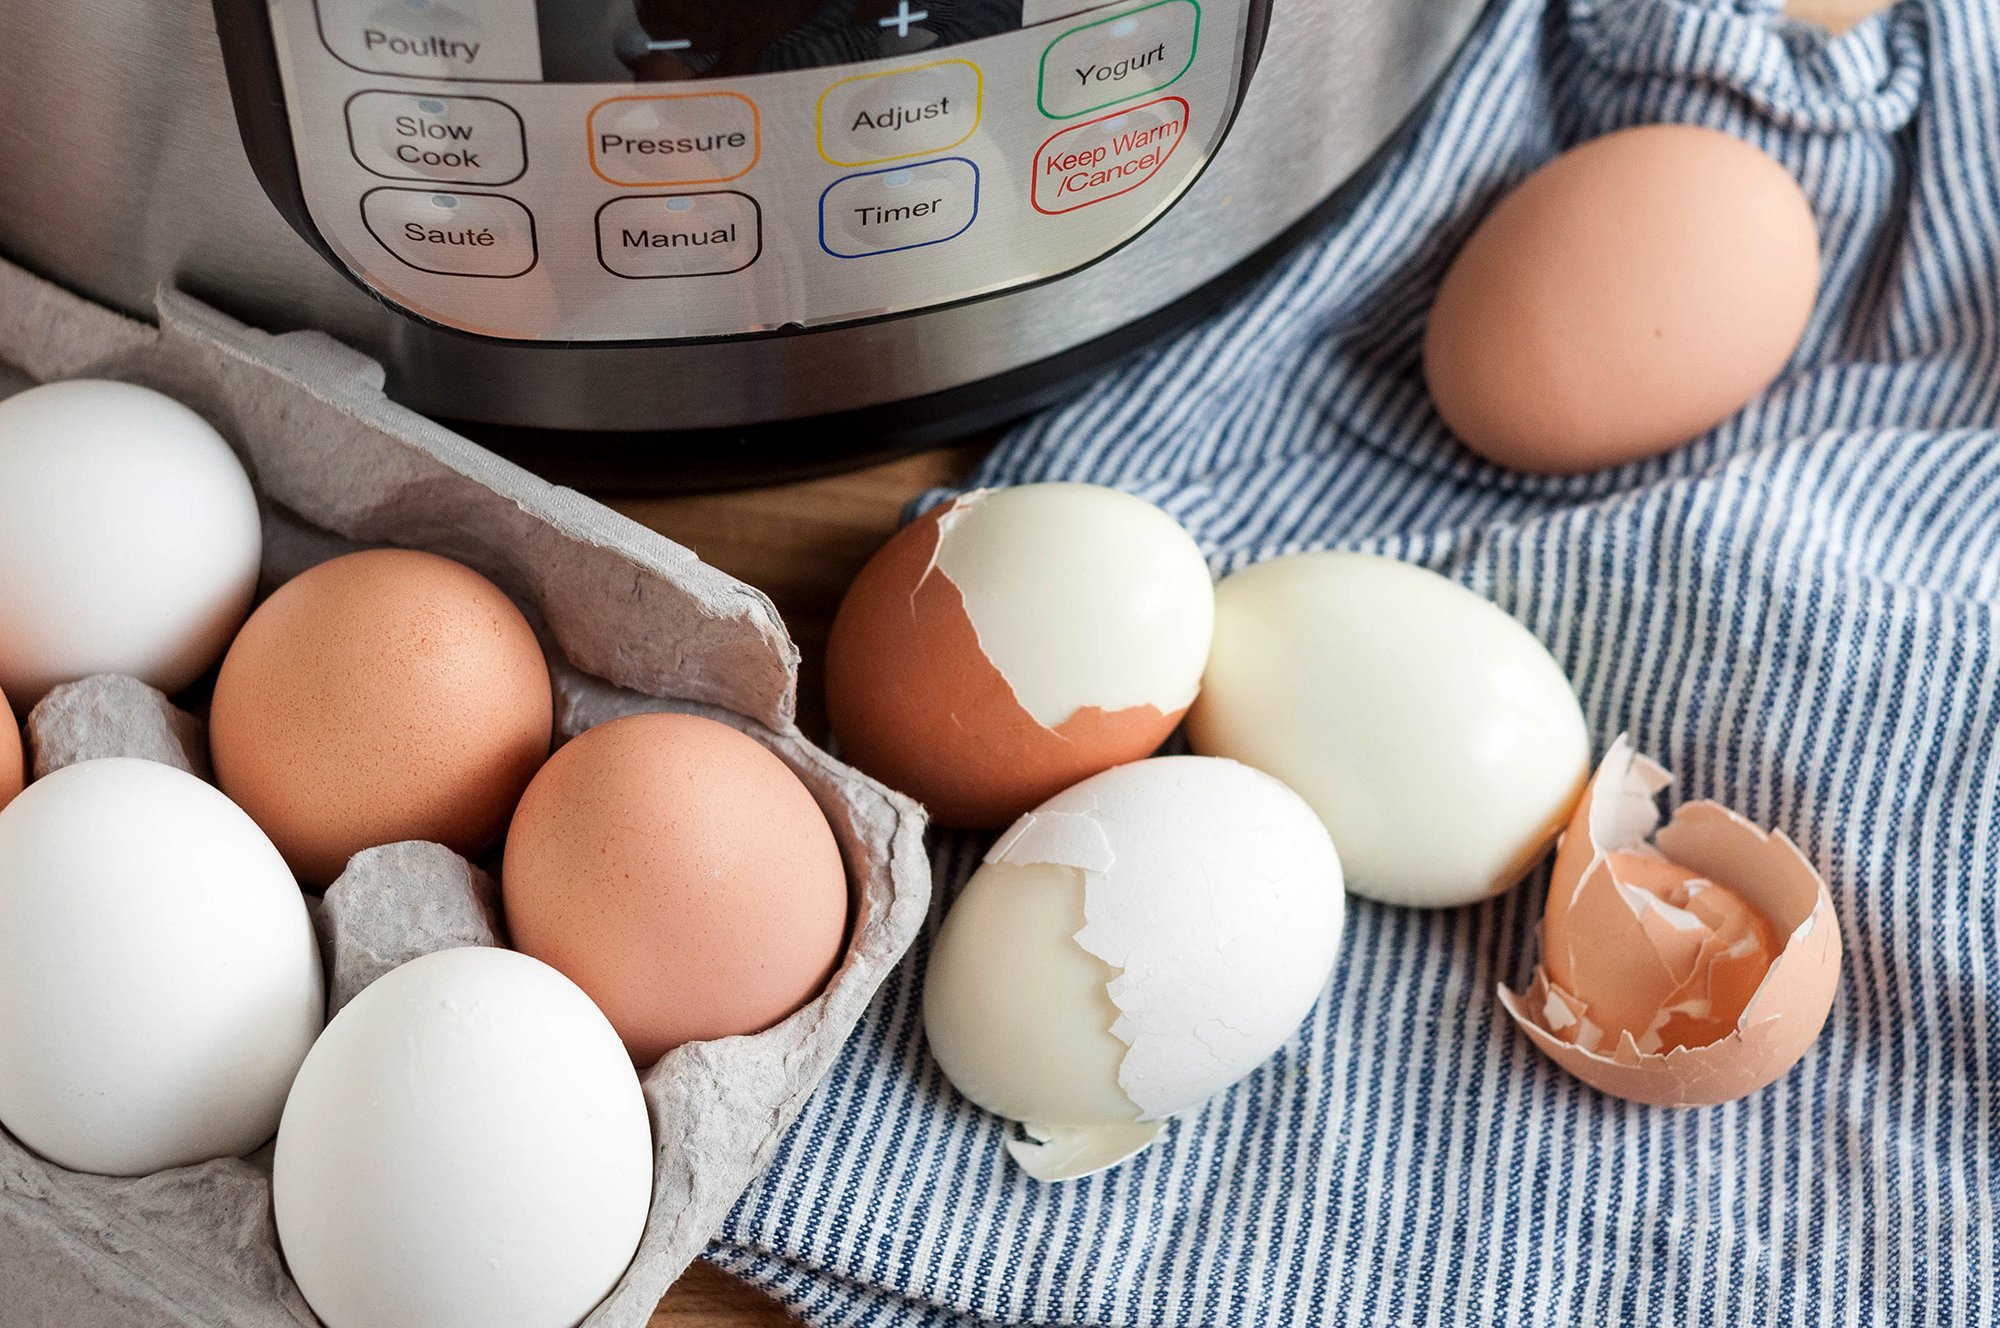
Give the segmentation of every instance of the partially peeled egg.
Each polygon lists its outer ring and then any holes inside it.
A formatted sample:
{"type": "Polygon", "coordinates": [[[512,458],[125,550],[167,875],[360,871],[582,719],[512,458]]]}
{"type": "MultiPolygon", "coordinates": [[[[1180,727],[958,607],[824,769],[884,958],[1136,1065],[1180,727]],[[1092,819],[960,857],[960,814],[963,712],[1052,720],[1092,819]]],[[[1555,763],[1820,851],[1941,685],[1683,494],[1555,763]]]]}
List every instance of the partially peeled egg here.
{"type": "Polygon", "coordinates": [[[1023,817],[1003,835],[950,909],[932,949],[923,999],[929,1046],[947,1077],[969,1100],[1024,1127],[1007,1149],[1022,1169],[1041,1180],[1073,1179],[1115,1164],[1155,1141],[1169,1118],[1192,1110],[1255,1070],[1290,1038],[1323,991],[1337,956],[1344,918],[1342,870],[1331,838],[1309,806],[1277,780],[1230,760],[1167,756],[1113,768],[1062,793],[1023,817]]]}
{"type": "Polygon", "coordinates": [[[1743,1097],[1772,1083],[1795,1065],[1822,1029],[1833,1002],[1842,950],[1837,919],[1824,881],[1788,837],[1763,830],[1713,801],[1688,802],[1662,829],[1655,799],[1672,778],[1620,737],[1606,755],[1559,846],[1541,930],[1541,960],[1526,992],[1499,991],[1502,1006],[1537,1046],[1566,1070],[1604,1092],[1650,1105],[1707,1106],[1743,1097]]]}
{"type": "Polygon", "coordinates": [[[1213,628],[1214,600],[1210,571],[1195,541],[1166,512],[1136,496],[1091,484],[1051,483],[969,493],[936,508],[898,534],[865,566],[840,607],[827,648],[828,714],[843,755],[859,768],[918,799],[942,825],[997,829],[1067,786],[1115,765],[1150,756],[1171,733],[1199,689],[1213,628]]]}

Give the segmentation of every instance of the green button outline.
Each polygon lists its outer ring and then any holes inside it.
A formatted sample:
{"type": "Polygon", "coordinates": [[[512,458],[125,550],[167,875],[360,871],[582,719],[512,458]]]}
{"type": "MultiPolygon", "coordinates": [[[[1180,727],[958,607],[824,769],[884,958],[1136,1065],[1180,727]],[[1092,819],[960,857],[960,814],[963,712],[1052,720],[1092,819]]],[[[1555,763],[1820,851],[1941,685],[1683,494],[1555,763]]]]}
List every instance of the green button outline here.
{"type": "Polygon", "coordinates": [[[1202,14],[1200,0],[1155,0],[1153,3],[1077,26],[1062,33],[1045,48],[1040,62],[1037,100],[1038,108],[1045,118],[1058,121],[1072,119],[1162,91],[1174,85],[1191,69],[1199,49],[1202,14]],[[1195,24],[1190,43],[1190,53],[1186,63],[1176,75],[1165,83],[1114,98],[1110,101],[1060,115],[1050,111],[1046,105],[1047,62],[1055,48],[1070,37],[1089,28],[1113,23],[1153,9],[1185,3],[1195,10],[1195,24]]]}

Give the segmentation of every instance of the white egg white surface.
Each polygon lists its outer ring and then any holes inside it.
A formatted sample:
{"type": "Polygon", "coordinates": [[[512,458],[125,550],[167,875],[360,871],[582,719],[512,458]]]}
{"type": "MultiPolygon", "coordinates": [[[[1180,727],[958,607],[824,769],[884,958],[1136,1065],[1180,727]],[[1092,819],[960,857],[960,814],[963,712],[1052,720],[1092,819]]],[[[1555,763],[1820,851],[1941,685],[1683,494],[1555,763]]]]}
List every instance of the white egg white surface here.
{"type": "Polygon", "coordinates": [[[1232,761],[1167,756],[1120,766],[1084,781],[1028,814],[1003,835],[952,908],[932,950],[925,994],[926,1034],[945,1074],[974,1102],[1021,1122],[1034,1142],[1008,1145],[1024,1169],[1043,1179],[1071,1178],[1113,1164],[1157,1138],[1160,1120],[1192,1109],[1254,1070],[1291,1036],[1319,996],[1336,960],[1344,916],[1341,862],[1324,827],[1305,802],[1273,778],[1232,761]]]}
{"type": "Polygon", "coordinates": [[[1171,516],[1147,501],[1116,489],[1077,483],[1042,483],[968,494],[941,518],[935,565],[958,588],[983,652],[1010,686],[1023,709],[1044,727],[1057,728],[1085,706],[1113,711],[1148,705],[1170,715],[1188,706],[1199,684],[1213,625],[1213,583],[1208,567],[1193,539],[1171,516]]]}
{"type": "Polygon", "coordinates": [[[1440,907],[1472,903],[1511,888],[1546,849],[1573,807],[1590,766],[1589,735],[1574,690],[1558,664],[1535,636],[1493,603],[1426,569],[1389,559],[1348,553],[1314,553],[1274,559],[1230,576],[1218,586],[1216,635],[1200,694],[1186,721],[1190,743],[1198,752],[1240,760],[1277,776],[1305,797],[1328,825],[1355,893],[1392,904],[1440,907]]]}
{"type": "Polygon", "coordinates": [[[24,1144],[60,1166],[104,1174],[136,1175],[254,1150],[275,1132],[287,1091],[324,1018],[320,957],[302,896],[280,855],[249,818],[207,783],[172,767],[138,760],[108,759],[68,766],[31,785],[0,814],[0,1121],[24,1144]]]}
{"type": "Polygon", "coordinates": [[[54,685],[100,673],[128,674],[171,694],[187,687],[219,659],[249,611],[257,580],[263,542],[255,496],[244,469],[221,436],[193,410],[151,389],[115,381],[77,380],[37,386],[0,402],[0,687],[24,713],[54,685]]]}
{"type": "Polygon", "coordinates": [[[605,1297],[630,1263],[646,1222],[651,1197],[653,1141],[645,1100],[631,1061],[608,1021],[582,991],[550,966],[510,950],[467,948],[435,952],[393,970],[360,992],[330,1023],[299,1072],[279,1130],[273,1177],[276,1220],[285,1260],[308,1303],[329,1328],[571,1328],[605,1297]]]}

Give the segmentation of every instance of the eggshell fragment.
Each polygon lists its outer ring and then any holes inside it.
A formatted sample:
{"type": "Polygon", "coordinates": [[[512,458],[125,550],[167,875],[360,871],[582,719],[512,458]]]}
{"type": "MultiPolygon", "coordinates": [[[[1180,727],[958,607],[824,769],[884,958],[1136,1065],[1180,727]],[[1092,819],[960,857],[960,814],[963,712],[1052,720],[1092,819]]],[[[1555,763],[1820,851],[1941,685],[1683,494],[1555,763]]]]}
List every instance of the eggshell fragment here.
{"type": "Polygon", "coordinates": [[[549,753],[554,704],[546,661],[527,619],[497,586],[468,567],[430,553],[380,548],[347,555],[311,568],[281,587],[256,610],[230,649],[217,681],[210,718],[212,756],[219,784],[272,838],[303,882],[322,888],[362,849],[409,840],[435,841],[469,857],[497,840],[524,789],[549,753]]]}
{"type": "Polygon", "coordinates": [[[1444,422],[1473,450],[1499,465],[1534,473],[1575,474],[1634,461],[1682,444],[1733,415],[1776,378],[1794,352],[1813,309],[1819,274],[1819,247],[1814,212],[1790,172],[1769,156],[1730,135],[1691,125],[1649,125],[1612,133],[1570,150],[1536,172],[1498,205],[1465,243],[1443,279],[1430,316],[1423,353],[1427,383],[1444,422]]]}
{"type": "Polygon", "coordinates": [[[996,828],[1080,779],[1153,753],[1171,732],[1196,694],[1214,620],[1211,577],[1197,545],[1171,517],[1144,500],[1112,489],[1080,484],[1038,484],[963,495],[902,530],[864,569],[842,603],[827,649],[828,712],[844,756],[869,773],[921,800],[940,824],[996,828]]]}
{"type": "Polygon", "coordinates": [[[1171,756],[1116,767],[1067,790],[1019,820],[996,844],[949,913],[931,953],[923,1009],[929,1043],[947,1076],[972,1102],[1022,1123],[1028,1138],[1008,1143],[1010,1156],[1039,1180],[1063,1180],[1111,1166],[1157,1139],[1162,1121],[1198,1106],[1255,1069],[1288,1039],[1319,997],[1336,958],[1345,911],[1339,857],[1311,808],[1278,781],[1233,761],[1171,756]]]}
{"type": "Polygon", "coordinates": [[[4,808],[25,786],[24,756],[19,725],[4,693],[0,691],[0,808],[4,808]]]}
{"type": "Polygon", "coordinates": [[[1762,830],[1713,801],[1685,803],[1662,829],[1654,799],[1671,778],[1621,736],[1608,752],[1560,843],[1541,931],[1542,958],[1526,991],[1499,990],[1500,1003],[1537,1046],[1571,1073],[1607,1093],[1654,1106],[1709,1106],[1739,1098],[1770,1084],[1797,1063],[1823,1026],[1832,1006],[1841,957],[1839,927],[1825,883],[1782,832],[1762,830]]]}

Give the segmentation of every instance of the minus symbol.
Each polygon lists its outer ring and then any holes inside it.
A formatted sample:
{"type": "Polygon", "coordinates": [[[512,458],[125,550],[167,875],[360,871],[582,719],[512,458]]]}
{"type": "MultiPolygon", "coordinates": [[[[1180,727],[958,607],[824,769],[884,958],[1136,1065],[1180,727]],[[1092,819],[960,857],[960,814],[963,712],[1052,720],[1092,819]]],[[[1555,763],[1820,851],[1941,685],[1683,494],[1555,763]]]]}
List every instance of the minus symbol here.
{"type": "Polygon", "coordinates": [[[645,47],[650,51],[659,52],[691,49],[692,43],[690,39],[654,40],[648,39],[645,47]]]}

